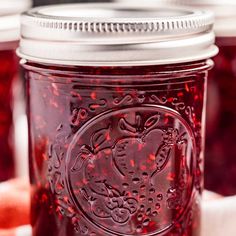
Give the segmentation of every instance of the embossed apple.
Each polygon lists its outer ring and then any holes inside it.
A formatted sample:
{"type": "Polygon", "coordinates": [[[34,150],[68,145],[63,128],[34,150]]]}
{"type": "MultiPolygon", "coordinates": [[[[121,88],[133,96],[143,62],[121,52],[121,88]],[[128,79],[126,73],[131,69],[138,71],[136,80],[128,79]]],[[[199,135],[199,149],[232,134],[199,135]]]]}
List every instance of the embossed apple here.
{"type": "Polygon", "coordinates": [[[136,116],[136,124],[132,125],[123,118],[120,120],[119,124],[120,128],[125,134],[129,134],[130,137],[125,138],[118,141],[115,146],[113,150],[113,156],[114,162],[117,168],[122,175],[128,177],[132,177],[133,182],[146,181],[165,168],[168,162],[170,155],[170,153],[174,145],[177,144],[178,134],[178,130],[172,128],[164,129],[158,127],[158,123],[160,118],[159,114],[155,114],[157,115],[152,116],[143,123],[141,121],[141,116],[139,115],[136,116]]]}

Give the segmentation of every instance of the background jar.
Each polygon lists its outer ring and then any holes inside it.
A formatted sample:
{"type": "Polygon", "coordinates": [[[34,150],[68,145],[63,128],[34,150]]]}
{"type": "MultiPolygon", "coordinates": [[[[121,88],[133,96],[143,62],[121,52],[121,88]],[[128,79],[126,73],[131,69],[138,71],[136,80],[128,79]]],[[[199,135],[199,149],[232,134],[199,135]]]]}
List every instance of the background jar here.
{"type": "Polygon", "coordinates": [[[31,184],[34,190],[32,194],[32,217],[33,235],[151,235],[159,233],[166,235],[199,235],[200,225],[200,205],[203,171],[202,172],[204,133],[206,80],[208,71],[213,65],[210,58],[218,52],[214,44],[214,35],[212,31],[213,17],[211,13],[186,9],[137,7],[114,4],[79,4],[36,8],[23,15],[22,20],[22,38],[18,52],[22,59],[21,63],[25,70],[25,77],[27,81],[31,184]]]}
{"type": "Polygon", "coordinates": [[[236,174],[236,149],[234,144],[236,128],[236,96],[235,92],[236,86],[236,5],[235,1],[223,1],[225,2],[213,1],[210,2],[206,1],[201,5],[215,12],[216,24],[215,23],[216,43],[219,48],[219,54],[214,58],[215,66],[209,76],[207,112],[208,111],[207,121],[206,150],[206,188],[224,195],[236,195],[236,182],[235,178],[236,174]]]}
{"type": "Polygon", "coordinates": [[[13,114],[14,98],[13,93],[14,85],[18,79],[18,74],[17,65],[18,63],[15,51],[18,45],[20,24],[19,19],[19,14],[30,6],[30,2],[28,1],[8,0],[10,1],[1,0],[0,3],[0,94],[1,92],[0,101],[0,147],[1,151],[0,162],[0,181],[6,180],[12,177],[16,174],[14,154],[15,154],[15,150],[13,130],[13,114]]]}
{"type": "Polygon", "coordinates": [[[236,128],[236,112],[235,108],[236,104],[236,96],[235,92],[236,84],[236,15],[236,5],[235,1],[229,0],[225,1],[207,0],[196,1],[192,0],[187,1],[168,1],[171,2],[180,3],[185,5],[194,6],[198,8],[210,10],[214,12],[216,21],[214,29],[216,34],[216,43],[219,48],[219,54],[214,58],[215,66],[209,75],[207,110],[206,137],[206,148],[205,169],[206,167],[205,184],[206,188],[224,195],[236,195],[236,182],[235,178],[236,172],[236,149],[234,144],[236,128]]]}

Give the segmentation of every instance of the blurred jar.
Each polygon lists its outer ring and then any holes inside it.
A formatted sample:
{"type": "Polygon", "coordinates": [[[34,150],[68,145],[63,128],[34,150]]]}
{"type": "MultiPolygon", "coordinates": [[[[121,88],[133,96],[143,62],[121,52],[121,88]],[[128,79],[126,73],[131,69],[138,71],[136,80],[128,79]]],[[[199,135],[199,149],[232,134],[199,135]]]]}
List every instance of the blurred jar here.
{"type": "Polygon", "coordinates": [[[216,24],[215,28],[216,36],[216,43],[221,51],[215,58],[215,68],[210,74],[209,84],[208,99],[207,133],[206,144],[206,173],[208,173],[205,180],[207,188],[218,192],[225,195],[229,195],[236,194],[236,146],[234,143],[236,136],[236,2],[232,0],[230,1],[215,1],[203,2],[202,5],[214,11],[216,16],[216,24]]]}
{"type": "MultiPolygon", "coordinates": [[[[216,20],[215,26],[216,38],[216,43],[220,50],[220,53],[214,58],[215,66],[214,68],[210,73],[208,84],[207,120],[206,127],[206,143],[205,166],[205,186],[206,188],[224,195],[231,195],[236,194],[236,146],[234,143],[236,135],[236,0],[230,0],[222,1],[216,0],[150,0],[149,4],[180,5],[184,5],[214,11],[216,20]]],[[[134,0],[117,0],[126,4],[136,4],[134,0]]],[[[138,4],[146,4],[145,1],[140,0],[138,4]]]]}
{"type": "Polygon", "coordinates": [[[234,143],[236,136],[236,2],[233,0],[222,1],[216,0],[190,0],[182,2],[199,8],[205,8],[214,12],[216,20],[215,28],[216,38],[216,43],[220,50],[219,54],[215,58],[215,67],[210,73],[208,85],[208,92],[206,134],[205,183],[206,188],[217,192],[224,195],[231,195],[236,194],[236,146],[234,143]]]}
{"type": "Polygon", "coordinates": [[[0,181],[3,181],[15,176],[16,172],[14,157],[15,151],[14,145],[13,124],[13,118],[14,96],[13,90],[15,89],[15,84],[17,83],[18,73],[18,63],[16,55],[15,50],[18,44],[19,36],[19,14],[30,6],[29,0],[7,0],[0,0],[0,95],[0,147],[1,151],[0,160],[0,181]]]}
{"type": "Polygon", "coordinates": [[[220,52],[215,58],[215,67],[210,73],[208,87],[207,117],[206,136],[205,181],[205,186],[209,189],[225,195],[231,195],[236,194],[236,146],[234,142],[236,135],[236,62],[236,2],[233,0],[222,1],[212,0],[191,0],[179,1],[168,1],[169,3],[174,2],[206,9],[213,11],[215,13],[216,21],[215,25],[216,39],[216,43],[220,50],[220,52]]]}

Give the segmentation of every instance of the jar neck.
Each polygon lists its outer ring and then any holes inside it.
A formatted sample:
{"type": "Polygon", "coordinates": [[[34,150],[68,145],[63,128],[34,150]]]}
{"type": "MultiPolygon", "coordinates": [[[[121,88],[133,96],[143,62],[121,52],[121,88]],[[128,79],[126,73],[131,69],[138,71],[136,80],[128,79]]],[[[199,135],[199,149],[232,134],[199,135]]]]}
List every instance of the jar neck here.
{"type": "Polygon", "coordinates": [[[124,67],[94,67],[72,66],[61,66],[41,64],[21,61],[22,66],[30,73],[35,73],[35,78],[38,77],[39,79],[43,78],[50,83],[54,82],[71,84],[72,87],[74,83],[80,86],[98,86],[111,87],[119,85],[121,87],[139,86],[140,87],[151,87],[155,84],[168,85],[170,83],[182,83],[185,81],[194,81],[201,77],[202,78],[206,77],[208,70],[210,70],[213,65],[213,60],[205,60],[196,62],[168,65],[159,65],[124,67]],[[206,74],[203,76],[196,76],[201,74],[206,74]]]}
{"type": "Polygon", "coordinates": [[[99,70],[101,76],[109,75],[110,76],[116,76],[116,75],[120,76],[124,75],[125,76],[132,75],[130,76],[141,75],[148,75],[165,74],[172,73],[170,74],[177,73],[187,73],[196,71],[200,72],[201,71],[210,70],[213,66],[213,61],[210,59],[206,59],[206,60],[184,63],[164,65],[155,65],[135,66],[137,65],[131,66],[64,66],[60,65],[52,64],[39,63],[31,61],[21,60],[21,64],[25,69],[36,71],[40,73],[54,73],[58,74],[66,72],[73,74],[83,75],[92,75],[96,74],[97,70],[99,70]]]}

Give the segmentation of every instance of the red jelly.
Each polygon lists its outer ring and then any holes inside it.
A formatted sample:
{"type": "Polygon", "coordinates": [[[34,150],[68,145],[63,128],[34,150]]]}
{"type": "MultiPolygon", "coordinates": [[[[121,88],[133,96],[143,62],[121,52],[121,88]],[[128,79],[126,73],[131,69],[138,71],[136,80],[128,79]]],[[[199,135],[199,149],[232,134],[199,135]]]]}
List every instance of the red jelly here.
{"type": "Polygon", "coordinates": [[[2,1],[0,5],[0,95],[0,147],[1,151],[0,160],[0,182],[8,179],[15,176],[14,154],[15,152],[14,144],[13,125],[13,108],[14,102],[13,91],[16,80],[17,74],[17,58],[15,54],[15,50],[17,46],[17,42],[19,38],[19,13],[26,9],[30,2],[28,1],[9,0],[11,1],[2,1]]]}
{"type": "Polygon", "coordinates": [[[215,66],[211,72],[209,78],[207,106],[206,140],[205,177],[205,185],[207,189],[217,192],[223,195],[236,195],[236,149],[234,144],[236,125],[236,95],[235,91],[236,85],[236,69],[235,65],[236,55],[236,12],[236,2],[230,0],[226,1],[206,0],[195,1],[197,0],[182,1],[180,0],[176,2],[186,3],[201,8],[208,9],[214,11],[216,20],[215,28],[216,36],[216,43],[220,50],[218,55],[214,58],[215,66]]]}
{"type": "Polygon", "coordinates": [[[208,107],[206,149],[206,172],[208,173],[206,176],[206,187],[223,195],[236,195],[236,159],[235,161],[236,149],[234,143],[236,127],[236,113],[235,109],[236,105],[236,75],[235,70],[236,48],[236,37],[218,37],[216,42],[221,52],[214,58],[215,64],[215,68],[210,74],[208,100],[208,107]]]}
{"type": "Polygon", "coordinates": [[[14,50],[5,50],[0,52],[0,89],[1,93],[0,100],[0,146],[1,150],[0,165],[0,181],[4,181],[14,176],[15,172],[14,165],[14,159],[13,136],[12,132],[13,124],[13,114],[12,110],[13,100],[13,96],[12,92],[13,84],[16,74],[17,70],[17,63],[16,56],[14,50]]]}
{"type": "Polygon", "coordinates": [[[212,16],[207,13],[189,10],[136,8],[113,4],[103,5],[80,5],[56,6],[32,9],[22,17],[23,37],[19,50],[27,81],[28,101],[30,172],[32,188],[32,223],[34,236],[48,235],[91,236],[127,235],[200,236],[200,208],[202,188],[202,177],[206,81],[208,71],[213,63],[208,59],[218,51],[212,44],[214,37],[211,31],[212,25],[212,16]],[[90,15],[104,13],[107,18],[95,18],[90,15]],[[188,22],[196,19],[194,30],[188,22]],[[86,12],[88,18],[72,16],[82,14],[86,12]],[[156,22],[152,16],[157,14],[161,16],[156,22]],[[171,24],[163,24],[170,16],[171,24]],[[181,55],[177,55],[177,51],[185,49],[181,55]],[[147,16],[151,23],[147,24],[145,20],[147,16]],[[125,17],[128,13],[135,19],[125,17]],[[49,33],[44,39],[43,31],[49,33]],[[189,36],[183,34],[187,29],[189,36]],[[196,28],[201,34],[196,34],[196,28]],[[182,20],[186,28],[181,25],[182,20]],[[205,24],[198,24],[201,20],[205,24]],[[41,45],[39,51],[37,45],[41,45]]]}

